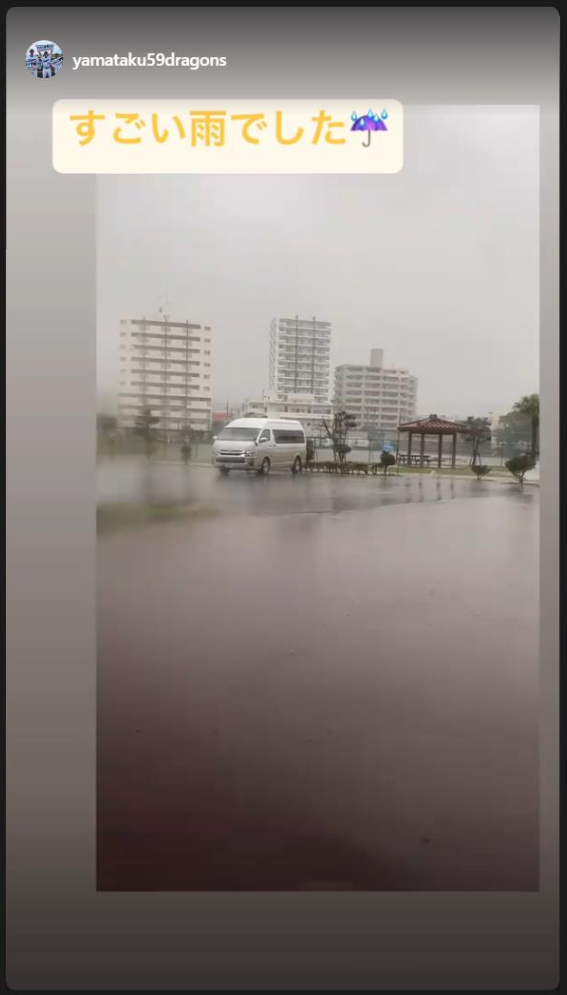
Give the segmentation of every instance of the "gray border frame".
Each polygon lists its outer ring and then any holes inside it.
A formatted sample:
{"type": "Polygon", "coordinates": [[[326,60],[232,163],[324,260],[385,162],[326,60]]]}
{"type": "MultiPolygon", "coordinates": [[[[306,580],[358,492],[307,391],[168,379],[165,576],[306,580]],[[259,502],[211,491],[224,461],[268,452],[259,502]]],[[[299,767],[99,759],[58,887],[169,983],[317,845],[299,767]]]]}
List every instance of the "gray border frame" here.
{"type": "Polygon", "coordinates": [[[8,464],[7,842],[8,982],[15,990],[119,989],[268,990],[480,989],[550,990],[558,984],[558,346],[558,97],[559,21],[556,8],[333,8],[321,19],[318,8],[11,8],[8,17],[8,215],[7,396],[8,464]],[[58,175],[51,168],[51,105],[61,97],[196,93],[246,95],[257,90],[259,79],[265,94],[389,92],[405,103],[487,103],[538,103],[541,111],[541,303],[542,476],[541,559],[541,891],[536,894],[116,894],[95,892],[95,461],[92,443],[95,415],[95,179],[58,175]],[[69,54],[184,50],[192,54],[228,54],[228,69],[193,73],[71,70],[68,63],[53,81],[36,81],[23,66],[27,43],[50,36],[69,54]],[[50,251],[33,235],[39,226],[58,230],[50,251]],[[52,432],[64,442],[57,452],[44,442],[52,432]],[[353,27],[362,20],[364,29],[353,48],[353,27]]]}

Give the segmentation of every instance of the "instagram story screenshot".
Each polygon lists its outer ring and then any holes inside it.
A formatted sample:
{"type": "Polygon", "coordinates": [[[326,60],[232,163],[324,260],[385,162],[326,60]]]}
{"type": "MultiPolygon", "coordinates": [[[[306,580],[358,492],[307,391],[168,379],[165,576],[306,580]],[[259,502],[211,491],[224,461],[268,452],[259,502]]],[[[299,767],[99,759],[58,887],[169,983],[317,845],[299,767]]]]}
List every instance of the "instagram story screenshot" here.
{"type": "Polygon", "coordinates": [[[7,905],[6,982],[13,991],[552,991],[559,985],[559,279],[559,13],[554,7],[15,7],[7,12],[6,434],[7,438],[7,905]]]}

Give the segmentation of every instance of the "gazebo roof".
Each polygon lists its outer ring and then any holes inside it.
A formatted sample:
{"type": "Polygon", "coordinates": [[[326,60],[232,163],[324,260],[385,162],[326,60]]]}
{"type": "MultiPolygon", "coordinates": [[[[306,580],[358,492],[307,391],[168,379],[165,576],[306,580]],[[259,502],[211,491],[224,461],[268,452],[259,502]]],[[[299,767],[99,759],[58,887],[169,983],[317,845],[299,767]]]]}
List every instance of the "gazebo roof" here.
{"type": "Polygon", "coordinates": [[[446,419],[440,418],[435,414],[431,414],[426,418],[404,423],[398,426],[398,430],[404,432],[411,432],[415,434],[451,434],[463,432],[465,429],[463,425],[446,419]]]}

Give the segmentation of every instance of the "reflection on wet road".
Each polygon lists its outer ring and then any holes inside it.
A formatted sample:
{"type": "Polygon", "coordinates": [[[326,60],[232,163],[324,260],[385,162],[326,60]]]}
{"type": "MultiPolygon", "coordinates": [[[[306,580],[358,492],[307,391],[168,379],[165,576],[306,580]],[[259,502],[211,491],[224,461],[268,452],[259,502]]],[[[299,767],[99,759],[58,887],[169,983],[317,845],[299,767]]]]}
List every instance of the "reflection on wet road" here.
{"type": "Polygon", "coordinates": [[[149,465],[143,461],[126,460],[102,463],[96,472],[99,504],[121,503],[170,502],[194,503],[225,514],[245,512],[261,515],[299,514],[350,511],[390,504],[446,500],[462,497],[484,497],[519,489],[511,480],[505,484],[466,478],[462,480],[428,474],[355,475],[346,477],[317,473],[305,473],[295,476],[287,472],[273,473],[267,478],[235,471],[226,479],[211,468],[196,467],[173,463],[149,465]]]}
{"type": "Polygon", "coordinates": [[[537,888],[538,760],[538,492],[443,479],[340,480],[325,478],[219,478],[209,470],[192,470],[174,485],[186,488],[185,499],[215,505],[215,517],[194,517],[98,537],[98,884],[102,890],[527,890],[537,888]]]}

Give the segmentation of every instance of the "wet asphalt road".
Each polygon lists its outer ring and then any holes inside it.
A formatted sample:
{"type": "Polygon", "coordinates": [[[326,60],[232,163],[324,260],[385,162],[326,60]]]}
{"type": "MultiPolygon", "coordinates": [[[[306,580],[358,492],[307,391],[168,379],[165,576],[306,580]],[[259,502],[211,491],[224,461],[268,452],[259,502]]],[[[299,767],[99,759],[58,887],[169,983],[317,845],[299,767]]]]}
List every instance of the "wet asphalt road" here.
{"type": "Polygon", "coordinates": [[[341,480],[308,477],[218,478],[210,469],[192,470],[192,482],[182,478],[190,500],[212,512],[98,537],[98,887],[103,890],[536,890],[538,871],[538,490],[496,484],[429,479],[341,480]]]}

